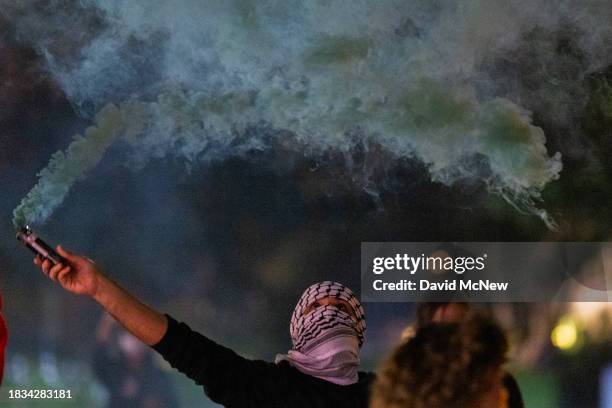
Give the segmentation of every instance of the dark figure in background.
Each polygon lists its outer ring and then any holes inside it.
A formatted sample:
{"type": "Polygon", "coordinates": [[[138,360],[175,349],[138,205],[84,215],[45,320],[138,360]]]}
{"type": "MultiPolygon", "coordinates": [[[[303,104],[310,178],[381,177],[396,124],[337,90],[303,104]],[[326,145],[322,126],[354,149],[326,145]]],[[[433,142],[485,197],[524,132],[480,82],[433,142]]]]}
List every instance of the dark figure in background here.
{"type": "Polygon", "coordinates": [[[472,316],[464,321],[452,323],[432,323],[421,327],[414,336],[397,348],[382,366],[372,392],[371,408],[507,408],[507,395],[502,384],[502,379],[505,373],[502,368],[507,350],[507,341],[503,332],[494,322],[479,316],[472,316]]]}
{"type": "Polygon", "coordinates": [[[5,361],[5,350],[7,345],[8,337],[8,330],[5,322],[2,315],[2,311],[3,301],[1,291],[0,294],[0,385],[2,384],[3,378],[4,369],[5,361]]]}
{"type": "Polygon", "coordinates": [[[96,347],[93,357],[93,366],[94,372],[99,381],[106,387],[109,393],[108,407],[161,408],[172,408],[178,406],[171,380],[168,375],[155,366],[152,354],[148,348],[128,333],[118,327],[110,315],[104,314],[99,323],[96,334],[96,347]]]}
{"type": "Polygon", "coordinates": [[[280,408],[367,408],[369,398],[369,387],[375,375],[358,371],[360,350],[366,329],[365,318],[361,305],[350,289],[336,282],[327,281],[312,285],[303,294],[293,312],[290,329],[293,347],[288,353],[278,355],[275,363],[246,359],[168,316],[160,313],[141,302],[103,274],[90,259],[67,252],[59,246],[58,253],[66,258],[69,264],[52,266],[50,262],[36,258],[35,263],[41,266],[44,273],[70,292],[90,296],[100,304],[134,336],[155,349],[173,366],[203,387],[210,399],[227,407],[280,408]]]}
{"type": "MultiPolygon", "coordinates": [[[[460,302],[427,302],[427,303],[418,303],[416,315],[417,319],[415,327],[417,334],[420,328],[431,324],[455,323],[459,323],[470,318],[473,313],[471,306],[469,304],[460,302]]],[[[505,372],[502,380],[504,388],[508,396],[507,408],[524,408],[524,401],[518,384],[512,374],[505,372]]]]}

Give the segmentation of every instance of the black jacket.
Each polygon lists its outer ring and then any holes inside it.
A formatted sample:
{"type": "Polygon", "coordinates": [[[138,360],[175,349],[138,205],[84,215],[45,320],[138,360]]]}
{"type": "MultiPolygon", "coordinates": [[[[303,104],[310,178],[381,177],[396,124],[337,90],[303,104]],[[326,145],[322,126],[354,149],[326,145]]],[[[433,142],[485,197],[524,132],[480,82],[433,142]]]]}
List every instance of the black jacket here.
{"type": "Polygon", "coordinates": [[[192,330],[186,325],[168,316],[168,330],[159,343],[153,346],[171,365],[203,387],[205,392],[210,399],[229,408],[251,407],[256,408],[330,408],[368,408],[369,388],[374,378],[374,374],[359,372],[359,382],[352,385],[342,386],[301,373],[287,363],[275,364],[259,360],[248,360],[192,330]]]}

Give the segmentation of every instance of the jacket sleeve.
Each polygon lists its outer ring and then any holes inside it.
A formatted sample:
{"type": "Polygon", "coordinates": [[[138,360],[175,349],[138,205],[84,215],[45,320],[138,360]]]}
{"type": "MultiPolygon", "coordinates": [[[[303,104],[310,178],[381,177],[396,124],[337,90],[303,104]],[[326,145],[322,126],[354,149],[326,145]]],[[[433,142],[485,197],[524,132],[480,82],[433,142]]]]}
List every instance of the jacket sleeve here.
{"type": "Polygon", "coordinates": [[[157,345],[152,346],[171,366],[187,376],[198,384],[203,386],[206,393],[212,401],[224,404],[243,398],[256,399],[263,396],[256,395],[264,390],[275,381],[276,367],[272,364],[257,360],[249,360],[240,356],[233,351],[214,342],[205,336],[192,330],[184,323],[180,323],[167,315],[168,323],[167,332],[157,345]]]}

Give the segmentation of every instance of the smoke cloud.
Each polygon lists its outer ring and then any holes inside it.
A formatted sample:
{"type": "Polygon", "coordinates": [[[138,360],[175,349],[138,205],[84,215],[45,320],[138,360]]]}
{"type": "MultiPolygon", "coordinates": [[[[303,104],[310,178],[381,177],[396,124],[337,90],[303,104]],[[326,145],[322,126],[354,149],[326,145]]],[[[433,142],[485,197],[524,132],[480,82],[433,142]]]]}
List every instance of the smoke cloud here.
{"type": "Polygon", "coordinates": [[[77,135],[65,153],[60,151],[53,155],[47,167],[39,173],[39,182],[26,196],[14,212],[14,226],[18,228],[28,223],[42,222],[48,218],[52,212],[63,200],[75,182],[84,177],[86,173],[99,163],[108,147],[110,146],[122,127],[121,113],[114,105],[107,105],[96,117],[96,126],[89,127],[85,132],[85,136],[77,135]]]}
{"type": "Polygon", "coordinates": [[[582,103],[580,78],[611,63],[605,46],[612,37],[612,6],[606,1],[473,0],[467,1],[253,1],[137,0],[126,2],[108,0],[0,2],[1,13],[16,25],[20,40],[33,44],[47,61],[47,68],[82,115],[98,111],[95,125],[71,143],[66,152],[54,155],[35,186],[15,212],[15,224],[42,223],[62,201],[72,186],[100,161],[108,147],[119,139],[129,147],[129,161],[139,166],[154,158],[179,158],[195,164],[270,147],[270,138],[285,138],[288,130],[294,137],[291,147],[314,158],[329,151],[347,152],[365,140],[381,147],[393,157],[417,159],[427,165],[433,181],[449,184],[477,180],[521,210],[538,216],[552,229],[556,224],[541,206],[541,192],[562,170],[561,153],[548,151],[545,132],[533,122],[531,111],[545,105],[543,116],[572,128],[570,109],[582,103]],[[527,83],[504,67],[531,55],[537,64],[527,83]],[[554,45],[560,35],[569,36],[581,58],[560,59],[554,45]],[[546,69],[560,64],[560,70],[546,69]],[[548,34],[534,39],[540,31],[548,34]]]}

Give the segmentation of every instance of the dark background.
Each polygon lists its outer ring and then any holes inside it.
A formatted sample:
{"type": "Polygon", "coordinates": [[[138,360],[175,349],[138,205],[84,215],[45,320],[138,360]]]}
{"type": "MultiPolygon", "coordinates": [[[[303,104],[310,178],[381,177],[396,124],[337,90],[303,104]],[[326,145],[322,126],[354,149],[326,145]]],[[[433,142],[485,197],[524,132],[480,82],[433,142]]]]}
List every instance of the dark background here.
{"type": "MultiPolygon", "coordinates": [[[[293,305],[305,287],[319,280],[335,279],[359,290],[359,255],[361,241],[469,241],[608,240],[612,218],[611,123],[607,90],[610,67],[578,79],[589,92],[584,103],[573,108],[583,141],[572,140],[562,123],[555,123],[545,106],[531,105],[536,124],[546,130],[549,151],[561,151],[564,156],[562,177],[544,189],[544,206],[560,221],[560,231],[552,232],[535,216],[522,214],[475,182],[450,187],[430,181],[426,166],[415,158],[390,162],[376,149],[350,151],[351,159],[368,167],[380,191],[376,194],[366,193],[346,170],[346,156],[329,154],[314,161],[282,147],[195,167],[185,173],[185,163],[171,159],[153,160],[137,171],[121,165],[122,146],[114,146],[88,178],[78,183],[62,206],[38,232],[51,243],[59,242],[96,260],[106,272],[140,297],[247,356],[269,359],[289,348],[288,324],[293,305]]],[[[0,232],[0,279],[10,331],[8,384],[66,384],[71,385],[85,402],[101,403],[100,393],[89,385],[88,363],[100,310],[92,301],[70,295],[53,286],[31,263],[31,254],[15,241],[11,212],[36,182],[36,176],[55,151],[65,149],[72,136],[91,124],[91,118],[76,109],[44,67],[38,52],[15,36],[15,27],[0,13],[0,232]]],[[[569,406],[596,406],[600,369],[610,362],[610,332],[593,338],[585,328],[584,344],[569,354],[553,349],[547,334],[561,316],[571,311],[571,305],[504,305],[497,310],[516,341],[516,353],[535,357],[523,358],[516,366],[534,408],[541,400],[569,406]],[[544,335],[533,328],[539,323],[546,328],[544,335]]],[[[368,337],[363,356],[365,368],[373,369],[412,318],[412,304],[367,304],[368,337]]],[[[581,59],[570,38],[558,33],[556,50],[562,69],[549,75],[571,76],[572,63],[581,59]]],[[[496,61],[522,81],[539,83],[537,75],[517,57],[512,61],[496,61]]],[[[175,379],[186,407],[193,401],[202,402],[201,393],[176,374],[175,379]]]]}

